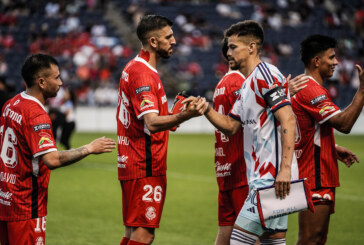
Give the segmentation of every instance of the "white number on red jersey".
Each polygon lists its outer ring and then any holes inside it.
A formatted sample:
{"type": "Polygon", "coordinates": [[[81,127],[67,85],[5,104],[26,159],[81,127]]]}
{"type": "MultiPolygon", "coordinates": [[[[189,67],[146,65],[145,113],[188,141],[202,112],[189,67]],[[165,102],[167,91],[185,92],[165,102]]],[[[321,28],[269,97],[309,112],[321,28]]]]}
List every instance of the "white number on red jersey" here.
{"type": "MultiPolygon", "coordinates": [[[[15,147],[16,144],[17,146],[17,139],[14,132],[12,128],[7,128],[3,136],[2,141],[3,139],[2,145],[1,152],[0,156],[4,163],[6,167],[14,168],[17,164],[18,160],[17,153],[15,147]]],[[[2,132],[3,130],[3,125],[0,131],[2,132]]]]}
{"type": "Polygon", "coordinates": [[[153,198],[155,202],[160,202],[162,198],[162,191],[163,191],[161,186],[157,186],[154,188],[150,185],[145,185],[143,189],[147,192],[143,195],[142,200],[146,202],[153,202],[153,198]]]}
{"type": "Polygon", "coordinates": [[[123,124],[124,128],[128,128],[130,124],[130,114],[127,109],[126,105],[130,104],[129,103],[129,101],[125,95],[123,91],[119,102],[120,106],[119,117],[120,122],[123,124]]]}

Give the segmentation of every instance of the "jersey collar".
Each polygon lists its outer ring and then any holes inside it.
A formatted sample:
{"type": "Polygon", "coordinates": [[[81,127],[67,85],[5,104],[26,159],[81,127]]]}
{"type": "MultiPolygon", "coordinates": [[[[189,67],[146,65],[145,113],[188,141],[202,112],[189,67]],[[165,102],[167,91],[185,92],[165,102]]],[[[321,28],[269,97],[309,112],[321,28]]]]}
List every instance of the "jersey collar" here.
{"type": "Polygon", "coordinates": [[[241,76],[245,79],[245,77],[241,72],[234,70],[232,70],[228,72],[224,75],[227,75],[235,73],[241,76]]]}
{"type": "Polygon", "coordinates": [[[157,73],[159,72],[147,62],[142,58],[138,56],[136,56],[135,61],[141,62],[147,66],[148,68],[157,73]]]}
{"type": "Polygon", "coordinates": [[[37,103],[46,111],[46,110],[43,104],[36,98],[25,93],[25,92],[24,90],[21,94],[21,96],[25,99],[31,100],[37,103]]]}

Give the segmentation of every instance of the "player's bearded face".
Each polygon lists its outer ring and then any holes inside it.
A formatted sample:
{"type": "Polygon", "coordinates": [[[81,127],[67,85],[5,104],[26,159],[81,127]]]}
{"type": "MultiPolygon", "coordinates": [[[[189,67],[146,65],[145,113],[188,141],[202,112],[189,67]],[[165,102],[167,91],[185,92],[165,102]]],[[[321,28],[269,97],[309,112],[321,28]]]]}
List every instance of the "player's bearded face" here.
{"type": "Polygon", "coordinates": [[[44,78],[44,86],[42,87],[45,98],[49,98],[54,97],[58,94],[57,93],[62,85],[62,82],[60,78],[60,74],[58,66],[54,65],[51,65],[51,67],[44,78]]]}
{"type": "Polygon", "coordinates": [[[319,57],[318,63],[321,76],[322,76],[325,78],[332,77],[335,70],[335,68],[338,63],[337,59],[336,58],[335,50],[331,48],[322,53],[319,57]]]}
{"type": "Polygon", "coordinates": [[[173,35],[173,32],[170,26],[167,26],[163,28],[158,32],[157,42],[156,53],[161,57],[167,59],[172,55],[173,51],[173,47],[175,46],[176,42],[176,41],[173,35]]]}
{"type": "Polygon", "coordinates": [[[244,64],[244,60],[246,60],[248,56],[248,47],[242,40],[242,38],[235,35],[234,35],[228,38],[228,49],[227,54],[229,63],[229,67],[233,70],[237,70],[241,69],[244,64]]]}

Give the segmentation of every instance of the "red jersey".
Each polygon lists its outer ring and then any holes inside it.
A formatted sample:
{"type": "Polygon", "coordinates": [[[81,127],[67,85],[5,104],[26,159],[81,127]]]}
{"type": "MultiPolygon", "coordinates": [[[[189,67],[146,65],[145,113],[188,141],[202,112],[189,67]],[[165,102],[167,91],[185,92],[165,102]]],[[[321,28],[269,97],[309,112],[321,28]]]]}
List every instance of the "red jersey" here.
{"type": "Polygon", "coordinates": [[[1,151],[0,164],[0,220],[5,221],[21,221],[45,216],[47,213],[47,207],[48,185],[50,174],[50,170],[45,166],[40,157],[41,156],[52,151],[57,151],[51,128],[51,121],[43,105],[35,98],[23,92],[10,99],[4,106],[0,120],[0,147],[1,151]]]}
{"type": "Polygon", "coordinates": [[[166,175],[166,167],[167,149],[169,132],[168,130],[152,134],[149,131],[143,120],[143,115],[150,113],[156,113],[160,116],[164,116],[169,115],[167,100],[163,86],[158,74],[157,70],[150,66],[147,62],[148,57],[143,57],[143,50],[139,55],[127,64],[122,73],[119,85],[119,94],[117,114],[118,155],[118,172],[119,180],[127,180],[155,176],[166,175]]]}
{"type": "MultiPolygon", "coordinates": [[[[244,150],[243,131],[242,128],[234,135],[228,137],[215,128],[215,169],[218,185],[220,191],[225,191],[245,185],[247,185],[246,168],[244,157],[244,150]]],[[[221,114],[227,115],[230,111],[240,93],[239,92],[245,79],[241,73],[237,71],[231,71],[226,74],[219,82],[215,90],[213,100],[213,108],[221,114]]]]}
{"type": "Polygon", "coordinates": [[[337,159],[335,147],[335,142],[333,128],[324,123],[335,115],[341,112],[339,108],[333,103],[329,97],[328,91],[311,77],[310,78],[306,88],[298,92],[291,100],[293,110],[296,116],[298,125],[295,142],[295,151],[299,167],[299,178],[307,178],[312,189],[324,187],[335,187],[339,186],[339,180],[337,159]]]}

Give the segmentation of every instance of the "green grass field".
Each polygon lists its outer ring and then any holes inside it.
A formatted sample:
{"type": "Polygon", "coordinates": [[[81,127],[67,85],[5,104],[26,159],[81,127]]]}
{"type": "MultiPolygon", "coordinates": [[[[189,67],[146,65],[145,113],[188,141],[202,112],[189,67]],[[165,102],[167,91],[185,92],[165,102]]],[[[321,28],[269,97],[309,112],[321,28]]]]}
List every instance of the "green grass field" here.
{"type": "MultiPolygon", "coordinates": [[[[121,195],[120,183],[117,179],[116,155],[116,149],[113,153],[94,156],[90,156],[82,161],[68,167],[52,171],[49,190],[47,225],[47,244],[56,245],[85,245],[89,244],[108,245],[119,245],[123,233],[121,195]]],[[[205,245],[214,244],[217,228],[217,186],[214,174],[213,160],[214,152],[214,135],[185,135],[171,134],[168,152],[168,169],[167,173],[168,181],[167,195],[160,227],[156,232],[155,245],[205,245]]],[[[340,163],[340,171],[341,187],[337,191],[336,213],[331,217],[330,231],[327,244],[331,245],[342,244],[363,244],[364,232],[362,226],[364,222],[364,186],[363,182],[364,166],[364,136],[336,136],[337,143],[353,150],[358,156],[362,163],[356,164],[349,169],[340,163]]],[[[76,133],[72,138],[73,146],[76,147],[87,143],[93,139],[105,135],[116,139],[116,135],[76,133]]],[[[289,221],[289,229],[287,235],[287,245],[295,244],[297,236],[297,215],[291,215],[289,221]]]]}

